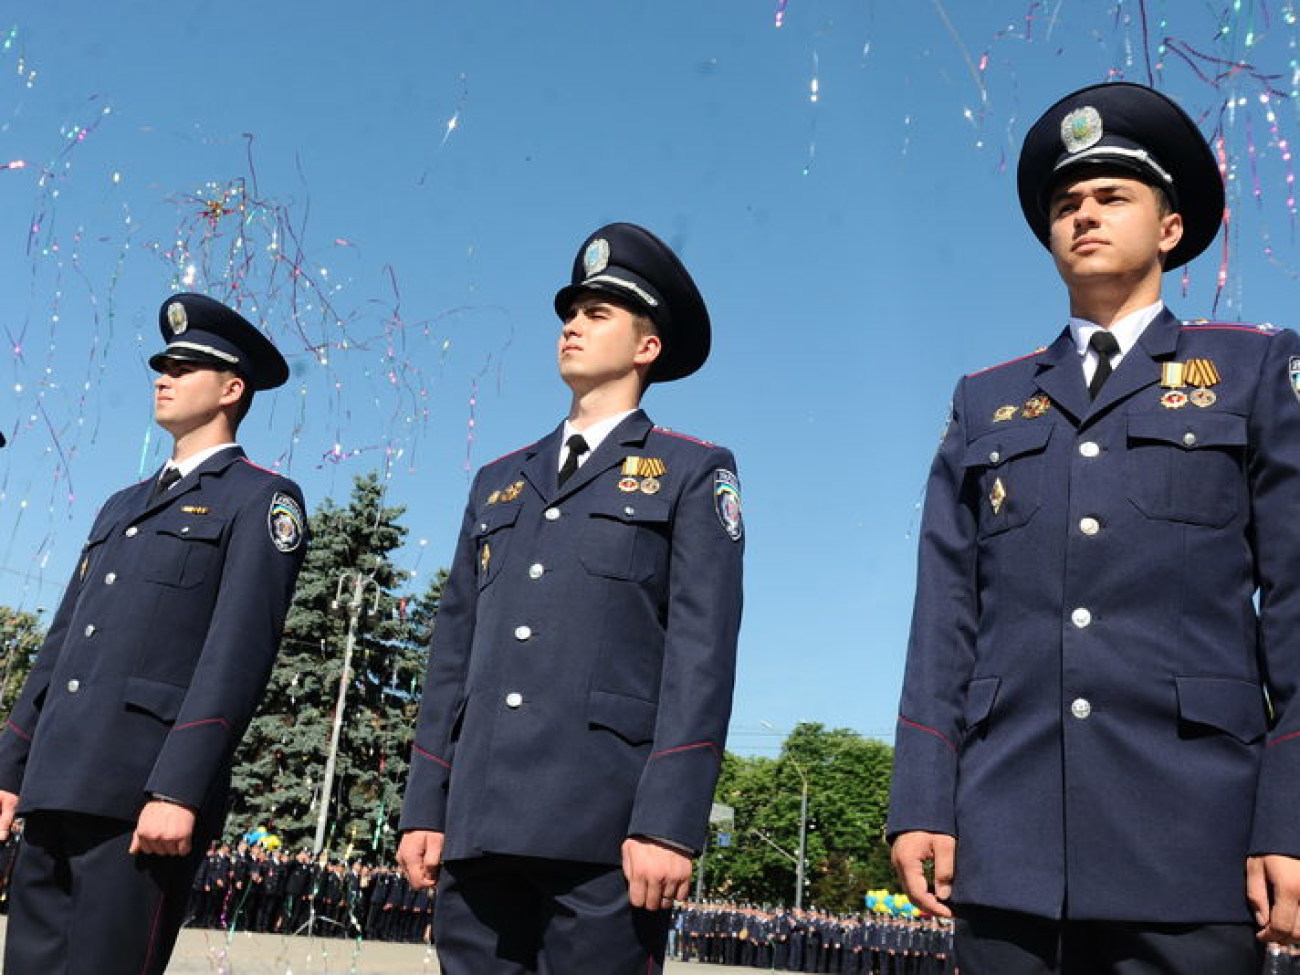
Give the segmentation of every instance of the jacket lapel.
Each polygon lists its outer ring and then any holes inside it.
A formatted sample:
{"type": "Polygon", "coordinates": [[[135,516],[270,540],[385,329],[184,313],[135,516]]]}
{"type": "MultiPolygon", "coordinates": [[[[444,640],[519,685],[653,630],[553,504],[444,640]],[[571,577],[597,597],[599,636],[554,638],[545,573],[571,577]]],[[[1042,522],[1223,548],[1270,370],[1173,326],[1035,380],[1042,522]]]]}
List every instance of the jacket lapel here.
{"type": "Polygon", "coordinates": [[[1039,370],[1035,378],[1036,385],[1057,407],[1070,416],[1077,425],[1088,412],[1090,403],[1078,354],[1068,327],[1048,349],[1039,361],[1039,370]]]}
{"type": "Polygon", "coordinates": [[[548,504],[575,493],[600,474],[621,463],[627,453],[626,446],[643,444],[653,424],[643,411],[637,410],[618,424],[561,489],[557,483],[563,432],[563,424],[538,443],[525,461],[522,470],[523,475],[548,504]]]}
{"type": "Polygon", "coordinates": [[[1161,361],[1170,358],[1175,352],[1181,322],[1166,309],[1150,323],[1101,389],[1097,398],[1092,404],[1092,415],[1101,412],[1141,390],[1157,384],[1161,374],[1161,361]]]}
{"type": "Polygon", "coordinates": [[[220,451],[207,459],[191,472],[166,491],[156,497],[152,495],[162,468],[152,477],[140,485],[143,490],[139,499],[143,506],[136,518],[146,516],[173,503],[179,498],[199,489],[203,476],[222,472],[231,465],[246,456],[242,448],[236,446],[220,451]]]}

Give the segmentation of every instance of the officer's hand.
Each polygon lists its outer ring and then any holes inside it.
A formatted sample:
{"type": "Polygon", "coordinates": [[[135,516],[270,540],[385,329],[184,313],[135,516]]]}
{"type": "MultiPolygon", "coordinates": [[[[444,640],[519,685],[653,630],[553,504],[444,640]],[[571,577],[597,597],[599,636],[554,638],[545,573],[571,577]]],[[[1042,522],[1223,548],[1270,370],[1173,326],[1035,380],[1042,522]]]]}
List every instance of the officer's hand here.
{"type": "Polygon", "coordinates": [[[1246,867],[1246,887],[1247,899],[1253,909],[1256,921],[1260,926],[1259,940],[1285,945],[1300,943],[1300,859],[1279,855],[1248,857],[1246,867]]]}
{"type": "Polygon", "coordinates": [[[632,906],[652,911],[671,907],[675,900],[687,898],[692,868],[692,859],[677,850],[649,839],[630,836],[622,845],[623,870],[629,886],[629,899],[632,906]]]}
{"type": "Polygon", "coordinates": [[[19,800],[19,795],[0,789],[0,842],[8,841],[19,800]]]}
{"type": "Polygon", "coordinates": [[[196,816],[192,809],[175,803],[152,800],[145,804],[138,819],[128,852],[132,854],[140,853],[169,856],[183,856],[190,852],[196,816]]]}
{"type": "Polygon", "coordinates": [[[942,902],[950,896],[953,881],[956,839],[950,835],[920,831],[910,831],[898,835],[894,841],[891,854],[893,866],[911,902],[922,911],[940,917],[952,917],[952,910],[942,902]],[[934,892],[929,889],[925,874],[925,863],[933,863],[934,877],[934,892]]]}
{"type": "Polygon", "coordinates": [[[445,833],[428,830],[410,830],[402,835],[396,857],[399,866],[413,890],[422,890],[436,886],[442,855],[445,833]]]}

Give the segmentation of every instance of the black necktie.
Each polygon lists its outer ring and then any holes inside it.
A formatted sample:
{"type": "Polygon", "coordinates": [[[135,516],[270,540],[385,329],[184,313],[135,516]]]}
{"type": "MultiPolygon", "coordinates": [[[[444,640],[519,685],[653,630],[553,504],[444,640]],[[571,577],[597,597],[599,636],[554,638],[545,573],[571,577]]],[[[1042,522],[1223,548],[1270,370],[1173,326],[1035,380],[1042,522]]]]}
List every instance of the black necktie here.
{"type": "Polygon", "coordinates": [[[151,496],[151,500],[155,499],[166,492],[177,482],[181,479],[181,473],[177,467],[168,466],[156,482],[151,496]]]}
{"type": "Polygon", "coordinates": [[[580,434],[574,434],[566,442],[568,453],[564,463],[561,468],[558,475],[558,486],[563,487],[566,482],[577,471],[580,457],[588,451],[589,447],[584,437],[580,434]]]}
{"type": "Polygon", "coordinates": [[[1095,371],[1088,388],[1091,398],[1095,399],[1101,388],[1113,371],[1111,357],[1119,351],[1119,345],[1115,336],[1108,331],[1100,328],[1090,337],[1089,346],[1097,355],[1098,359],[1095,371]]]}

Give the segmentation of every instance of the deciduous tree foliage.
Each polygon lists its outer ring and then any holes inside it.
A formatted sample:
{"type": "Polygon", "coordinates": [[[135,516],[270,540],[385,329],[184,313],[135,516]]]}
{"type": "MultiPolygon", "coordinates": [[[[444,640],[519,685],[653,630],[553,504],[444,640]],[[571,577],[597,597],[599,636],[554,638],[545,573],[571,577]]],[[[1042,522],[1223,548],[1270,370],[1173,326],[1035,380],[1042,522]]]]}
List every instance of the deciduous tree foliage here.
{"type": "Polygon", "coordinates": [[[716,801],[734,807],[735,819],[728,847],[713,847],[706,856],[705,889],[707,895],[754,903],[791,905],[794,901],[801,793],[805,777],[808,785],[807,865],[804,904],[834,911],[861,911],[866,890],[895,885],[883,836],[893,749],[883,742],[865,738],[848,729],[828,729],[817,723],[802,723],[786,739],[779,758],[726,756],[716,801]]]}

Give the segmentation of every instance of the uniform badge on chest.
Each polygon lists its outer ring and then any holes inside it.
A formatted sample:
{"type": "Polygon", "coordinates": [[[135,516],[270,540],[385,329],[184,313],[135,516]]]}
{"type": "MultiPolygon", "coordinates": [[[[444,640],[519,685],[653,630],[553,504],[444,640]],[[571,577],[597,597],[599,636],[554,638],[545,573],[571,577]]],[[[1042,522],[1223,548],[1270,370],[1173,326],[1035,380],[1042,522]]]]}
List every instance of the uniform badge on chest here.
{"type": "Polygon", "coordinates": [[[1021,410],[1021,416],[1027,419],[1031,419],[1039,417],[1045,414],[1051,407],[1051,401],[1045,394],[1036,394],[1027,400],[1021,410]]]}
{"type": "Polygon", "coordinates": [[[1217,394],[1210,388],[1222,380],[1213,361],[1207,358],[1194,358],[1181,362],[1164,362],[1161,367],[1161,387],[1167,391],[1161,395],[1161,405],[1170,409],[1180,409],[1189,403],[1199,408],[1207,408],[1217,403],[1217,394]],[[1189,395],[1182,390],[1185,386],[1195,387],[1189,395]]]}
{"type": "Polygon", "coordinates": [[[1006,500],[1007,494],[1005,487],[999,477],[995,479],[989,494],[989,501],[993,514],[997,515],[1006,500]]]}
{"type": "Polygon", "coordinates": [[[636,456],[627,456],[622,463],[618,485],[619,490],[627,493],[640,492],[648,494],[658,493],[662,486],[659,479],[667,473],[666,463],[660,458],[636,456]]]}

